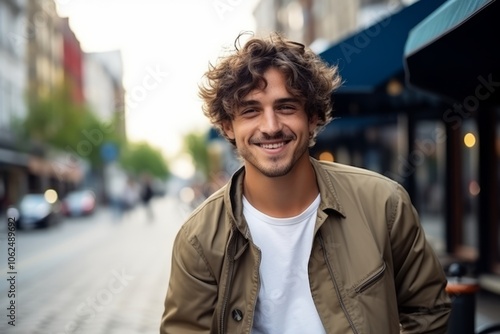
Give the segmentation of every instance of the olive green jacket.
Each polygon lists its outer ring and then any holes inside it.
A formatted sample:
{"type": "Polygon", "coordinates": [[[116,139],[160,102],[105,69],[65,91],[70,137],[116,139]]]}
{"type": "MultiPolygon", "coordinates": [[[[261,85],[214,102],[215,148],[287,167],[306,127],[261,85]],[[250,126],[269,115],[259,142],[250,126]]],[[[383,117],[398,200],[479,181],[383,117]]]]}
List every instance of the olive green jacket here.
{"type": "MultiPolygon", "coordinates": [[[[318,210],[313,244],[309,264],[309,277],[312,297],[327,333],[373,333],[377,334],[408,333],[445,333],[450,309],[450,300],[445,291],[446,279],[442,267],[426,240],[416,212],[406,192],[399,184],[380,175],[366,170],[334,163],[319,162],[311,158],[320,192],[321,202],[318,210]]],[[[260,251],[252,242],[249,229],[242,212],[242,186],[244,168],[236,172],[228,184],[210,197],[192,213],[177,235],[173,248],[171,272],[160,334],[218,333],[251,333],[255,307],[259,291],[259,277],[260,251]]]]}

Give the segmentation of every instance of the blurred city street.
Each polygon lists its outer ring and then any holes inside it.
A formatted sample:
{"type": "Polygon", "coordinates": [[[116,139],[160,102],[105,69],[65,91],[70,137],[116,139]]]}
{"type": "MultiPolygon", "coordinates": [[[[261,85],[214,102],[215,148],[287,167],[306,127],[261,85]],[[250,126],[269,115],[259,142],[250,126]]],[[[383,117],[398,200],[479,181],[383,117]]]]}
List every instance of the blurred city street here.
{"type": "Polygon", "coordinates": [[[0,236],[2,257],[0,290],[2,315],[0,325],[0,333],[38,334],[87,333],[97,334],[128,333],[157,333],[167,287],[172,241],[188,210],[183,209],[182,203],[170,197],[160,197],[151,202],[155,216],[153,221],[148,220],[146,210],[140,205],[119,221],[111,210],[102,207],[91,217],[65,219],[60,225],[49,228],[16,232],[16,247],[15,327],[8,324],[7,309],[9,301],[6,297],[9,289],[6,248],[6,231],[3,225],[0,236]]]}

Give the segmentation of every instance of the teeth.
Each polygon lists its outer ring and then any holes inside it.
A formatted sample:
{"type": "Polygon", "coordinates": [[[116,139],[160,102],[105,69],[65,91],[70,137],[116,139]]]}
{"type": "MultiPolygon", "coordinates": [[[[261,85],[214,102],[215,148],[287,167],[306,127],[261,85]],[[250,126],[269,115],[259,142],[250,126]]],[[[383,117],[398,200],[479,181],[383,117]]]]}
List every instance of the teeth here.
{"type": "Polygon", "coordinates": [[[260,146],[266,149],[276,149],[281,147],[284,146],[284,142],[280,142],[282,143],[267,144],[263,144],[260,146]]]}

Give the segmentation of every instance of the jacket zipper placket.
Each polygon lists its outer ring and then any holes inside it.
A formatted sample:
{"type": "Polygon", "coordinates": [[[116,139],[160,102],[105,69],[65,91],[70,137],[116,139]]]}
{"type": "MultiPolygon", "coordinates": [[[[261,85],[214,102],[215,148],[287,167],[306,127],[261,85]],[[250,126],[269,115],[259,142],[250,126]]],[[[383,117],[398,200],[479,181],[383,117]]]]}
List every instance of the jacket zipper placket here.
{"type": "MultiPolygon", "coordinates": [[[[260,274],[258,274],[257,277],[257,285],[255,301],[253,305],[253,311],[255,315],[256,304],[260,291],[260,274]]],[[[258,247],[254,245],[259,251],[258,257],[257,260],[257,268],[260,268],[261,258],[261,249],[258,247]]],[[[253,327],[254,316],[253,316],[250,323],[250,332],[253,327]]]]}
{"type": "Polygon", "coordinates": [[[224,334],[225,324],[225,316],[231,289],[233,275],[234,261],[235,256],[236,252],[236,245],[235,247],[236,242],[232,240],[229,251],[230,257],[229,255],[228,281],[226,285],[221,312],[220,324],[220,328],[219,333],[224,334]]]}
{"type": "Polygon", "coordinates": [[[355,287],[355,292],[358,293],[360,293],[367,289],[367,288],[371,286],[371,284],[378,280],[380,277],[384,272],[386,268],[386,266],[385,261],[383,265],[378,271],[377,271],[375,275],[361,285],[356,288],[355,287]]]}
{"type": "Polygon", "coordinates": [[[337,282],[333,273],[333,269],[328,258],[323,238],[321,233],[319,233],[319,238],[321,246],[323,250],[323,253],[328,270],[334,284],[335,289],[339,302],[348,322],[352,329],[355,334],[359,334],[349,314],[341,296],[341,295],[337,282]]]}

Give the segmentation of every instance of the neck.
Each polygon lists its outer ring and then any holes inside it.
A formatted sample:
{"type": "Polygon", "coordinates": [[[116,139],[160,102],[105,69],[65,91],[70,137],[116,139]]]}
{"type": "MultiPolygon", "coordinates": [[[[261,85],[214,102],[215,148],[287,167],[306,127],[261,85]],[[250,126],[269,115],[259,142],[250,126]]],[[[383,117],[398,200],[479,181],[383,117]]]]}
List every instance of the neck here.
{"type": "Polygon", "coordinates": [[[319,193],[314,170],[307,153],[300,159],[291,171],[286,175],[279,177],[268,177],[258,172],[247,170],[245,175],[243,192],[248,201],[258,210],[270,216],[278,218],[283,218],[295,216],[301,213],[312,203],[319,193]]]}

